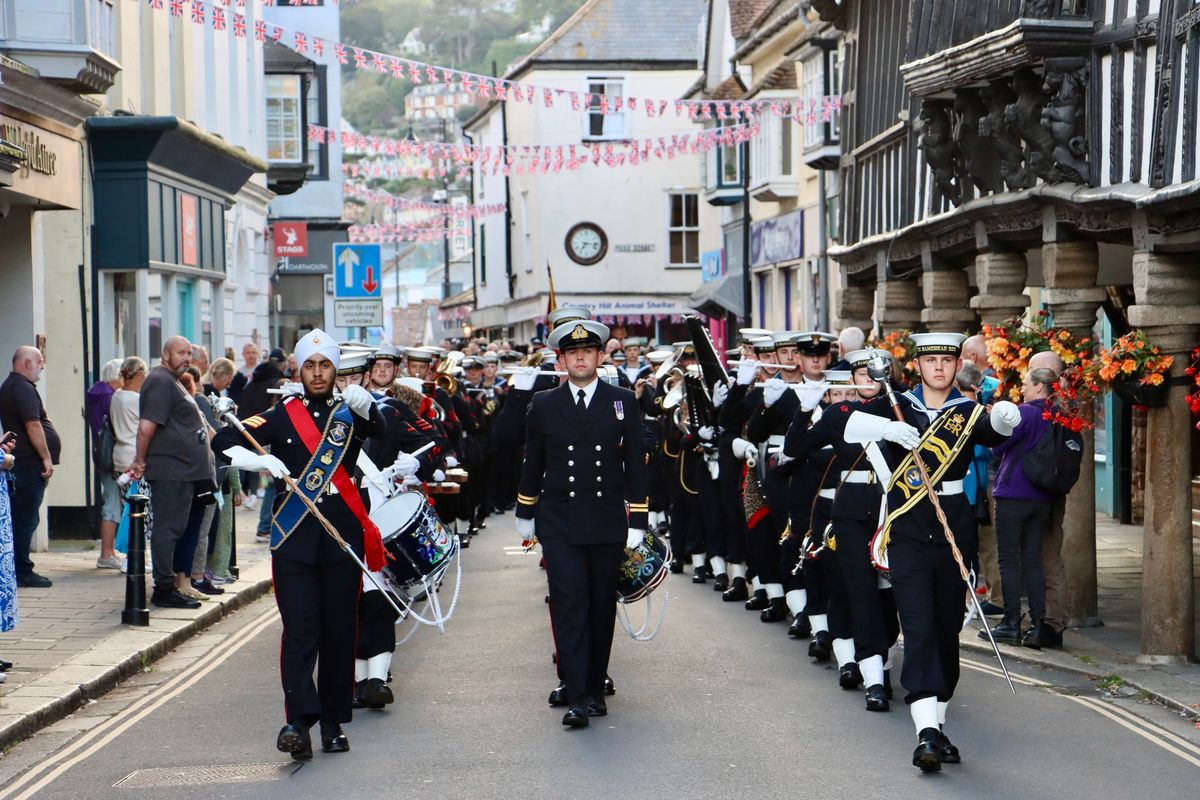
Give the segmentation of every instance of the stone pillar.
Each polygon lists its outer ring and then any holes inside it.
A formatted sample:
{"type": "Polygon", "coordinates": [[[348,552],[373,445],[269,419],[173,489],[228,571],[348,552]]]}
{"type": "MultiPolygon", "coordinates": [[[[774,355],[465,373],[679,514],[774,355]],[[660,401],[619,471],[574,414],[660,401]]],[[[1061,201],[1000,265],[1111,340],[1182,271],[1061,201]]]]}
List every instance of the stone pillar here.
{"type": "Polygon", "coordinates": [[[922,296],[925,307],[921,310],[921,319],[928,331],[956,332],[960,333],[973,330],[977,323],[977,316],[968,305],[970,293],[967,273],[960,269],[926,271],[922,275],[922,296]]]}
{"type": "Polygon", "coordinates": [[[1176,359],[1171,371],[1171,388],[1166,406],[1147,410],[1145,500],[1143,544],[1142,641],[1138,662],[1184,664],[1196,655],[1194,620],[1193,547],[1190,482],[1191,478],[1190,450],[1191,414],[1185,400],[1190,386],[1184,373],[1200,330],[1200,273],[1183,257],[1137,252],[1133,264],[1136,305],[1129,307],[1130,324],[1143,330],[1149,340],[1176,359]]]}
{"type": "MultiPolygon", "coordinates": [[[[1079,480],[1066,499],[1062,556],[1066,573],[1066,595],[1068,624],[1073,627],[1102,625],[1098,611],[1096,563],[1094,433],[1085,430],[1083,455],[1079,480]]],[[[1088,241],[1049,242],[1043,246],[1043,267],[1045,286],[1041,298],[1049,305],[1055,326],[1068,329],[1075,338],[1091,337],[1097,311],[1105,297],[1105,290],[1095,285],[1098,269],[1098,251],[1095,243],[1088,241]]],[[[1090,421],[1093,417],[1093,408],[1081,409],[1081,416],[1090,421]]]]}
{"type": "Polygon", "coordinates": [[[882,333],[898,330],[916,330],[921,321],[922,298],[920,288],[916,280],[880,280],[876,286],[878,322],[882,333]]]}
{"type": "Polygon", "coordinates": [[[835,329],[839,330],[852,326],[856,326],[869,333],[875,326],[875,284],[849,283],[837,292],[835,329]]]}
{"type": "Polygon", "coordinates": [[[970,307],[978,312],[981,323],[996,325],[1023,313],[1030,304],[1030,298],[1023,293],[1027,278],[1028,265],[1024,253],[1010,251],[990,251],[977,254],[975,263],[978,294],[970,299],[970,307]]]}

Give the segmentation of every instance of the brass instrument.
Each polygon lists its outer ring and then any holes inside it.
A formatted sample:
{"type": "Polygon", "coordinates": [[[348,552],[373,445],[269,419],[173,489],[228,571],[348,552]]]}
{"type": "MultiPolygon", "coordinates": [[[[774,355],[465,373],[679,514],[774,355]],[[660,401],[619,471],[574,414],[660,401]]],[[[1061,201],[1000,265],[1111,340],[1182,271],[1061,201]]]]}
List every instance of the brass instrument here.
{"type": "Polygon", "coordinates": [[[446,357],[438,362],[433,382],[437,387],[442,389],[452,397],[458,393],[459,382],[454,373],[465,355],[460,351],[451,351],[446,357]]]}
{"type": "Polygon", "coordinates": [[[716,384],[723,383],[728,386],[730,382],[729,377],[712,342],[709,332],[698,316],[688,316],[686,320],[701,373],[699,385],[703,390],[710,406],[716,384]]]}
{"type": "Polygon", "coordinates": [[[678,407],[685,397],[684,381],[687,373],[682,369],[677,367],[673,367],[667,372],[663,374],[667,376],[667,382],[664,387],[665,391],[661,406],[665,410],[670,410],[678,407]]]}

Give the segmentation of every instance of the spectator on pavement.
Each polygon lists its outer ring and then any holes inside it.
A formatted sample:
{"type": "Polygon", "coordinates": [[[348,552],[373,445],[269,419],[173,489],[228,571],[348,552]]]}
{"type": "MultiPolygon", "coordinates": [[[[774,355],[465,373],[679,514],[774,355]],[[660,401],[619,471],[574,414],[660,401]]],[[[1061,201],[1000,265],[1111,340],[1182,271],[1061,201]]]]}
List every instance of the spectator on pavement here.
{"type": "Polygon", "coordinates": [[[206,377],[207,381],[204,385],[204,395],[215,394],[228,397],[228,389],[237,372],[236,366],[230,359],[220,358],[213,362],[206,377]]]}
{"type": "MultiPolygon", "coordinates": [[[[275,397],[268,392],[285,378],[282,369],[286,363],[286,356],[281,349],[276,348],[270,352],[268,360],[257,365],[254,370],[250,381],[237,401],[241,418],[247,418],[262,413],[273,405],[275,397]]],[[[257,473],[243,472],[242,483],[248,496],[247,508],[254,509],[258,501],[263,501],[271,483],[267,481],[261,485],[257,473]]]]}
{"type": "MultiPolygon", "coordinates": [[[[992,449],[976,444],[964,483],[964,492],[975,509],[978,531],[978,550],[975,576],[982,581],[982,585],[977,587],[982,611],[986,616],[997,616],[1003,613],[1001,581],[997,560],[995,531],[991,511],[995,500],[991,497],[992,477],[989,467],[992,457],[992,449]]],[[[983,386],[988,379],[978,365],[969,360],[965,360],[956,376],[956,385],[966,397],[981,403],[984,392],[983,386]]]]}
{"type": "MultiPolygon", "coordinates": [[[[258,346],[253,342],[248,342],[243,348],[244,365],[236,372],[228,389],[228,396],[232,398],[235,403],[240,403],[242,392],[248,383],[258,362],[259,354],[258,346]]],[[[227,348],[226,357],[233,361],[232,348],[227,348]]]]}
{"type": "Polygon", "coordinates": [[[1045,418],[1046,400],[1053,391],[1058,375],[1047,369],[1035,369],[1027,372],[1022,384],[1023,403],[1019,406],[1021,422],[1011,436],[992,450],[1001,460],[993,492],[996,504],[995,521],[998,555],[1004,593],[1004,620],[993,632],[996,640],[1015,645],[1022,644],[1021,625],[1021,594],[1023,586],[1029,604],[1031,645],[1037,647],[1036,636],[1045,618],[1045,588],[1041,555],[1043,541],[1049,533],[1053,496],[1030,483],[1020,463],[1034,448],[1041,437],[1053,424],[1045,418]]]}
{"type": "Polygon", "coordinates": [[[36,386],[45,368],[45,357],[36,347],[22,346],[17,348],[13,356],[11,373],[0,387],[0,426],[18,436],[13,451],[15,462],[10,472],[11,506],[16,578],[18,586],[26,588],[48,588],[53,582],[34,572],[30,554],[33,536],[38,526],[46,486],[59,462],[61,443],[55,428],[47,416],[36,386]]]}
{"type": "MultiPolygon", "coordinates": [[[[101,553],[97,560],[97,568],[120,569],[124,561],[115,553],[114,546],[117,527],[120,521],[121,505],[120,491],[116,483],[116,473],[97,464],[101,506],[99,533],[100,533],[101,553]]],[[[103,365],[99,380],[88,389],[85,399],[85,417],[93,435],[98,437],[106,426],[111,429],[110,408],[113,397],[123,384],[120,370],[123,359],[112,359],[103,365]]]]}
{"type": "Polygon", "coordinates": [[[191,345],[185,337],[174,335],[165,342],[160,363],[150,371],[140,390],[140,416],[135,457],[131,467],[134,477],[146,477],[149,482],[154,523],[151,534],[154,586],[151,602],[160,607],[197,608],[200,602],[180,592],[172,569],[176,545],[184,533],[199,484],[211,481],[213,466],[208,440],[207,426],[195,401],[185,390],[179,379],[191,360],[191,345]]]}
{"type": "MultiPolygon", "coordinates": [[[[10,439],[1,446],[0,471],[0,634],[15,629],[18,618],[17,582],[13,552],[13,534],[10,495],[9,493],[10,473],[15,461],[11,453],[15,446],[15,439],[10,439]]],[[[6,680],[8,671],[14,665],[0,658],[0,684],[6,680]]]]}
{"type": "MultiPolygon", "coordinates": [[[[1046,599],[1046,615],[1040,634],[1041,647],[1061,648],[1063,632],[1067,626],[1068,618],[1066,607],[1066,575],[1061,551],[1064,537],[1063,524],[1065,514],[1066,496],[1056,496],[1052,502],[1051,523],[1049,533],[1043,542],[1042,553],[1042,564],[1044,572],[1046,599]]],[[[1061,377],[1065,366],[1060,357],[1052,351],[1044,351],[1031,355],[1028,369],[1049,369],[1061,377]]]]}
{"type": "Polygon", "coordinates": [[[114,471],[118,474],[128,471],[136,454],[136,440],[139,421],[139,393],[147,374],[147,364],[140,358],[132,355],[121,363],[120,371],[123,381],[122,387],[114,395],[110,406],[109,417],[113,429],[115,441],[113,456],[114,471]]]}
{"type": "MultiPolygon", "coordinates": [[[[174,568],[176,575],[176,585],[181,594],[203,601],[210,595],[223,594],[224,591],[207,582],[205,576],[210,539],[209,532],[213,524],[216,510],[215,492],[217,488],[214,461],[214,471],[207,482],[197,482],[197,492],[184,534],[175,550],[174,568]]],[[[210,401],[200,391],[202,385],[200,374],[195,366],[189,366],[179,380],[186,391],[193,397],[205,421],[209,438],[215,435],[217,424],[210,401]]]]}
{"type": "Polygon", "coordinates": [[[200,345],[192,344],[192,361],[191,366],[195,368],[201,376],[205,376],[209,373],[210,365],[209,356],[206,348],[200,345]]]}

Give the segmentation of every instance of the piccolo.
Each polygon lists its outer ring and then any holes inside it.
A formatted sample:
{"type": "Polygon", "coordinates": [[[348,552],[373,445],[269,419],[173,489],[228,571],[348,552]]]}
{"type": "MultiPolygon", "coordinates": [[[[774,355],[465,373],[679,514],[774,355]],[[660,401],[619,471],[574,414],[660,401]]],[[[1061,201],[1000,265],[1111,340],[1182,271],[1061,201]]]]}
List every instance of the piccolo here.
{"type": "Polygon", "coordinates": [[[729,361],[729,366],[752,365],[760,368],[769,369],[786,370],[790,371],[798,368],[794,365],[790,365],[774,364],[760,361],[742,360],[729,361]]]}

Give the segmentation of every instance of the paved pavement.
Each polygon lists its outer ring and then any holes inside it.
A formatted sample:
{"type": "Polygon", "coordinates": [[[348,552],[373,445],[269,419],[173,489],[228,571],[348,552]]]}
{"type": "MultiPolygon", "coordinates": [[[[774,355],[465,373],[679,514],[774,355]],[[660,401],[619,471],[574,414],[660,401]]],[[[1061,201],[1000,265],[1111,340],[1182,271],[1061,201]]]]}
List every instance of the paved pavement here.
{"type": "MultiPolygon", "coordinates": [[[[56,582],[50,590],[20,590],[21,618],[17,630],[0,636],[0,656],[17,664],[0,690],[0,747],[5,747],[102,697],[107,691],[229,614],[269,591],[270,573],[266,547],[254,541],[254,512],[239,512],[239,558],[243,577],[216,601],[196,611],[151,609],[152,622],[148,628],[127,628],[120,623],[125,581],[123,574],[94,568],[95,551],[37,554],[38,569],[56,582]]],[[[1124,685],[1127,693],[1150,697],[1200,721],[1200,665],[1149,666],[1136,663],[1140,622],[1141,528],[1102,521],[1098,525],[1101,627],[1067,631],[1064,651],[1040,651],[1003,647],[1006,658],[1014,665],[1025,662],[1073,672],[1086,679],[1124,685]]],[[[963,635],[963,645],[990,664],[990,650],[969,628],[963,635]]],[[[492,527],[510,526],[510,518],[495,520],[492,527]]],[[[1200,539],[1197,543],[1197,573],[1200,577],[1200,539]]]]}
{"type": "MultiPolygon", "coordinates": [[[[0,656],[16,665],[0,688],[0,749],[98,698],[126,678],[237,608],[270,591],[270,568],[267,547],[254,541],[256,512],[240,511],[237,520],[240,580],[225,587],[227,592],[195,610],[150,608],[150,626],[129,628],[121,623],[127,577],[119,571],[96,569],[96,550],[33,554],[37,571],[55,581],[50,589],[19,589],[19,622],[14,631],[0,635],[0,656]]],[[[147,592],[153,582],[147,577],[147,592]]]]}
{"type": "Polygon", "coordinates": [[[511,517],[494,521],[465,554],[462,604],[443,636],[423,629],[399,650],[394,664],[396,704],[383,712],[358,712],[346,730],[353,746],[349,754],[324,755],[299,769],[273,747],[282,713],[276,667],[279,628],[276,613],[267,597],[241,610],[106,696],[10,750],[0,761],[0,800],[23,798],[284,798],[331,796],[398,799],[436,796],[482,800],[556,798],[858,798],[876,796],[958,798],[982,792],[996,798],[1191,797],[1200,774],[1200,730],[1134,693],[1103,693],[1086,677],[1028,665],[1014,665],[1019,694],[1011,696],[988,658],[968,654],[947,730],[963,751],[964,763],[924,778],[909,763],[915,736],[901,703],[889,715],[864,712],[861,693],[838,690],[835,670],[808,660],[805,645],[787,639],[784,625],[763,625],[736,604],[723,604],[709,586],[693,586],[686,576],[673,576],[655,596],[671,595],[662,634],[650,643],[634,643],[618,631],[611,668],[618,694],[609,699],[610,714],[581,731],[565,731],[544,698],[554,683],[542,575],[533,556],[517,554],[511,517]]]}

